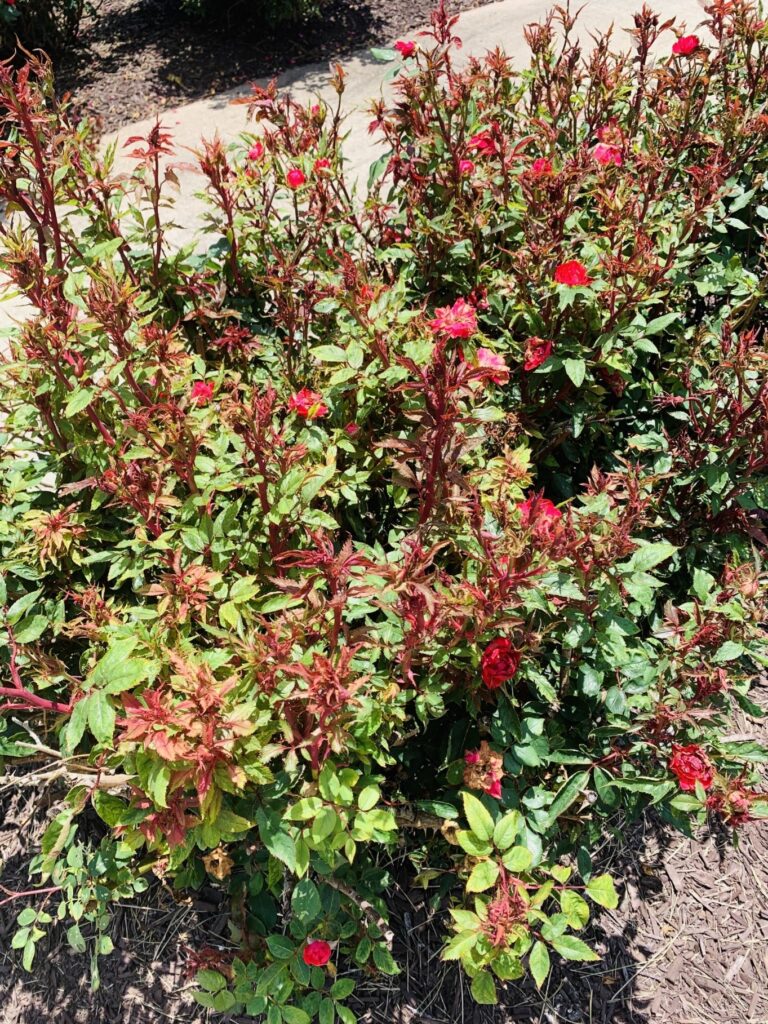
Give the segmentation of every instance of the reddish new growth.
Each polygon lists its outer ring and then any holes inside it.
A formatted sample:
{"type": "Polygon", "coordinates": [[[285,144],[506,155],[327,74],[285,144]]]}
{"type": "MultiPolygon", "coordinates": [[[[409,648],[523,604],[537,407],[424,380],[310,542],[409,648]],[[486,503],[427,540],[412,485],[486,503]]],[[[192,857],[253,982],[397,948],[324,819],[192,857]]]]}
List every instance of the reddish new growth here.
{"type": "Polygon", "coordinates": [[[255,727],[237,708],[228,709],[226,698],[234,689],[238,681],[233,677],[219,682],[205,665],[190,665],[172,650],[167,656],[176,673],[172,678],[173,687],[163,684],[143,692],[140,700],[131,693],[123,696],[126,716],[120,743],[137,743],[175,765],[168,788],[171,793],[185,785],[194,785],[201,803],[211,786],[215,771],[223,771],[232,785],[241,789],[247,780],[243,769],[235,764],[234,749],[239,739],[252,733],[255,727]],[[179,701],[180,694],[187,694],[179,701]]]}
{"type": "Polygon", "coordinates": [[[357,676],[351,665],[355,652],[353,648],[344,646],[335,660],[316,653],[310,667],[299,664],[286,665],[284,669],[285,674],[301,680],[305,686],[295,688],[283,707],[284,716],[292,734],[290,744],[294,749],[307,749],[313,769],[319,770],[325,757],[332,753],[338,753],[343,749],[346,736],[346,727],[351,716],[354,696],[367,680],[368,676],[357,676]]]}
{"type": "Polygon", "coordinates": [[[528,904],[521,894],[517,885],[510,888],[509,880],[506,873],[502,867],[498,886],[495,892],[493,900],[487,906],[487,917],[483,924],[483,930],[495,947],[504,947],[513,928],[527,917],[528,904]]]}
{"type": "Polygon", "coordinates": [[[181,563],[182,556],[180,550],[166,556],[171,571],[163,575],[158,583],[147,586],[143,592],[150,596],[160,598],[157,605],[158,614],[169,615],[176,621],[186,621],[191,615],[205,622],[206,616],[206,608],[213,586],[221,580],[220,574],[209,569],[203,564],[195,563],[183,567],[181,563]]]}
{"type": "Polygon", "coordinates": [[[562,513],[551,500],[539,494],[533,494],[517,505],[520,515],[520,521],[523,528],[530,531],[536,542],[543,543],[548,543],[557,537],[561,527],[562,513]]]}

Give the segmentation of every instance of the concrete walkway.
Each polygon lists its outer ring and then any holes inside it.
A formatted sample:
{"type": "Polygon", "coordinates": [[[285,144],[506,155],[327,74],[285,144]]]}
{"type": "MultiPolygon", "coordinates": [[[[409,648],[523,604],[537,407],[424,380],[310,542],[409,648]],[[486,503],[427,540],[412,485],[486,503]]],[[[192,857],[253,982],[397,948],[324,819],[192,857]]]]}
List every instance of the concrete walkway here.
{"type": "MultiPolygon", "coordinates": [[[[481,56],[499,46],[519,67],[526,66],[529,52],[524,39],[523,27],[542,18],[556,0],[502,0],[461,14],[456,31],[464,44],[457,55],[457,64],[465,63],[471,56],[481,56]]],[[[353,179],[365,185],[370,164],[379,156],[378,141],[368,133],[369,115],[367,111],[371,101],[387,91],[383,81],[391,66],[374,60],[367,50],[359,52],[344,62],[345,80],[344,108],[349,137],[345,147],[348,169],[353,179]]],[[[232,100],[249,94],[251,88],[244,86],[177,108],[167,109],[162,116],[162,122],[171,130],[177,147],[195,148],[202,137],[211,138],[217,133],[227,143],[249,128],[243,105],[232,106],[232,100]]],[[[614,26],[616,50],[628,48],[629,40],[623,30],[633,25],[633,14],[642,7],[642,0],[587,0],[578,20],[576,34],[586,49],[590,43],[590,34],[614,26]]],[[[335,95],[329,85],[329,65],[317,63],[292,70],[278,78],[278,85],[301,103],[320,96],[335,104],[335,95]]],[[[204,205],[193,196],[202,186],[201,176],[194,168],[181,166],[178,171],[181,191],[176,219],[184,227],[169,237],[179,243],[188,241],[193,235],[204,205]]],[[[677,24],[686,23],[692,31],[705,14],[698,0],[651,0],[651,6],[666,18],[675,17],[677,24]]],[[[122,129],[110,137],[120,148],[127,137],[148,132],[156,120],[152,117],[122,129]]],[[[129,168],[131,163],[122,156],[119,166],[129,168]]],[[[673,40],[670,34],[665,45],[668,50],[673,40]]],[[[187,156],[182,152],[177,159],[185,161],[187,156]]],[[[268,80],[263,78],[257,84],[266,85],[268,80]]]]}
{"type": "MultiPolygon", "coordinates": [[[[250,93],[248,85],[162,112],[161,121],[171,131],[177,151],[174,161],[181,187],[174,218],[181,227],[167,236],[173,244],[183,244],[195,238],[204,204],[195,196],[205,185],[188,150],[197,147],[201,138],[213,138],[217,132],[226,143],[248,129],[245,106],[232,104],[232,100],[250,93]]],[[[503,0],[461,14],[456,32],[464,42],[457,63],[466,62],[470,56],[480,56],[498,46],[520,66],[526,65],[528,53],[523,34],[524,26],[542,18],[556,0],[503,0]]],[[[367,131],[370,116],[366,112],[371,101],[388,89],[382,82],[391,66],[373,60],[368,51],[361,51],[343,63],[347,79],[344,103],[349,135],[345,148],[350,173],[357,181],[366,182],[369,164],[378,156],[377,141],[367,131]]],[[[629,42],[623,30],[633,25],[633,15],[642,5],[642,0],[586,0],[577,23],[577,36],[588,49],[592,32],[615,26],[615,49],[625,49],[629,42]]],[[[330,72],[327,64],[313,64],[287,72],[278,79],[279,88],[289,91],[300,102],[319,96],[332,100],[336,97],[329,85],[330,72]]],[[[651,6],[665,18],[674,17],[677,26],[685,24],[692,32],[703,18],[702,5],[696,0],[651,0],[651,6]]],[[[126,138],[147,133],[156,120],[153,116],[122,129],[105,140],[118,143],[118,168],[129,170],[133,163],[122,150],[126,138]]],[[[0,303],[0,328],[18,313],[17,302],[0,303]]],[[[665,45],[668,51],[673,39],[670,34],[665,45]]]]}

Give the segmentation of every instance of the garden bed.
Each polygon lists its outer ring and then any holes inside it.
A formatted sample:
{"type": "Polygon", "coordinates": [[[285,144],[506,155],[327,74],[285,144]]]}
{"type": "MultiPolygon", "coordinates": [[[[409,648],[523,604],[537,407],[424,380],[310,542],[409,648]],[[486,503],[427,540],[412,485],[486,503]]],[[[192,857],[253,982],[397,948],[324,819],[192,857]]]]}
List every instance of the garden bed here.
{"type": "MultiPolygon", "coordinates": [[[[542,994],[530,983],[510,985],[499,1007],[476,1007],[456,966],[441,962],[442,930],[425,904],[425,890],[408,885],[404,875],[391,900],[391,921],[402,942],[396,950],[405,975],[390,982],[372,981],[359,988],[360,1024],[713,1024],[761,1024],[768,1019],[768,831],[758,824],[743,831],[736,849],[717,827],[688,839],[666,829],[651,814],[602,852],[606,868],[615,872],[624,898],[616,912],[602,912],[587,936],[604,959],[593,965],[561,965],[542,994]]],[[[181,898],[158,881],[140,901],[116,910],[114,925],[116,952],[102,962],[102,989],[89,993],[87,957],[73,955],[62,930],[54,934],[34,976],[22,975],[8,945],[14,929],[17,907],[0,907],[0,1024],[105,1024],[202,1024],[208,1017],[191,999],[185,948],[197,949],[213,942],[227,948],[227,895],[212,886],[181,898]]],[[[53,812],[50,798],[23,789],[1,794],[0,859],[5,887],[27,887],[27,865],[53,812]]],[[[238,1019],[215,1016],[220,1024],[238,1019]]]]}
{"type": "Polygon", "coordinates": [[[768,35],[751,8],[711,19],[712,48],[693,35],[666,39],[667,58],[649,71],[650,50],[669,29],[646,12],[636,20],[636,57],[615,58],[600,44],[587,64],[571,46],[553,61],[554,21],[528,32],[534,60],[525,91],[497,53],[457,74],[451,19],[435,15],[432,50],[409,40],[381,59],[404,62],[396,104],[373,115],[392,155],[361,212],[343,179],[342,126],[332,110],[255,90],[251,107],[263,131],[237,153],[210,141],[199,155],[220,240],[203,258],[168,245],[161,160],[169,141],[159,126],[132,140],[133,179],[108,180],[84,125],[56,109],[47,66],[1,81],[8,143],[0,152],[2,195],[28,222],[6,238],[3,268],[38,311],[9,341],[13,362],[3,366],[2,533],[3,782],[3,1024],[147,1024],[254,1018],[273,1024],[542,1024],[764,1024],[766,860],[764,704],[768,440],[764,335],[768,35]]]}

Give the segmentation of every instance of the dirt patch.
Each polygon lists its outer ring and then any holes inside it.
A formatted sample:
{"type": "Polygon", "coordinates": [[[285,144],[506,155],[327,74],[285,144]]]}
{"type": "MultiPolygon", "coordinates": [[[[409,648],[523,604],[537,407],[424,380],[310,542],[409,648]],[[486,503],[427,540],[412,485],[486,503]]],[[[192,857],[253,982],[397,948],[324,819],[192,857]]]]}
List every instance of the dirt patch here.
{"type": "MultiPolygon", "coordinates": [[[[181,14],[177,0],[100,0],[97,18],[85,21],[78,45],[56,66],[60,90],[70,91],[79,107],[96,117],[105,132],[177,105],[307,63],[340,59],[359,48],[384,43],[428,23],[435,0],[329,0],[321,16],[304,24],[265,34],[264,29],[249,28],[233,16],[210,23],[201,23],[181,14]]],[[[490,0],[452,0],[448,9],[459,11],[481,6],[490,0]]]]}

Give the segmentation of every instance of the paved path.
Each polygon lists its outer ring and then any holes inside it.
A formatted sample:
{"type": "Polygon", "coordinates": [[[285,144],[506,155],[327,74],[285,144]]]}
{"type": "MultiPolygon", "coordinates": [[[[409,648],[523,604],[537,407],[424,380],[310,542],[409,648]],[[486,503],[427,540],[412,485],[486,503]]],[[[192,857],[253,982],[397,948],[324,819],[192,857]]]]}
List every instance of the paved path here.
{"type": "MultiPolygon", "coordinates": [[[[161,120],[171,131],[178,150],[180,193],[174,219],[182,226],[168,236],[171,241],[180,244],[194,237],[204,205],[194,195],[203,188],[203,179],[193,166],[193,158],[184,148],[195,148],[202,137],[212,138],[218,132],[225,142],[233,140],[248,127],[243,105],[233,106],[231,100],[248,94],[249,88],[244,86],[183,106],[166,110],[161,120]]],[[[526,25],[543,17],[555,0],[502,0],[461,14],[457,31],[464,43],[457,59],[461,62],[499,46],[521,66],[528,60],[523,30],[526,25]]],[[[369,165],[377,156],[377,142],[366,131],[370,118],[366,111],[371,101],[387,88],[381,84],[390,66],[374,61],[365,50],[345,61],[346,85],[344,100],[349,137],[345,146],[350,172],[359,181],[365,182],[369,165]]],[[[624,48],[626,39],[622,30],[632,25],[632,14],[642,6],[642,0],[586,0],[577,24],[577,36],[588,46],[590,33],[616,25],[616,48],[624,48]]],[[[328,64],[313,64],[289,71],[278,79],[279,86],[300,101],[319,95],[333,99],[328,64]]],[[[651,0],[651,6],[665,17],[675,17],[677,24],[686,24],[691,31],[702,20],[703,10],[698,0],[651,0]]],[[[107,141],[117,141],[119,152],[127,137],[147,133],[156,120],[152,117],[126,127],[108,137],[107,141]]],[[[16,311],[17,303],[0,303],[0,329],[16,311]]],[[[121,153],[118,167],[129,168],[132,162],[121,153]]]]}

